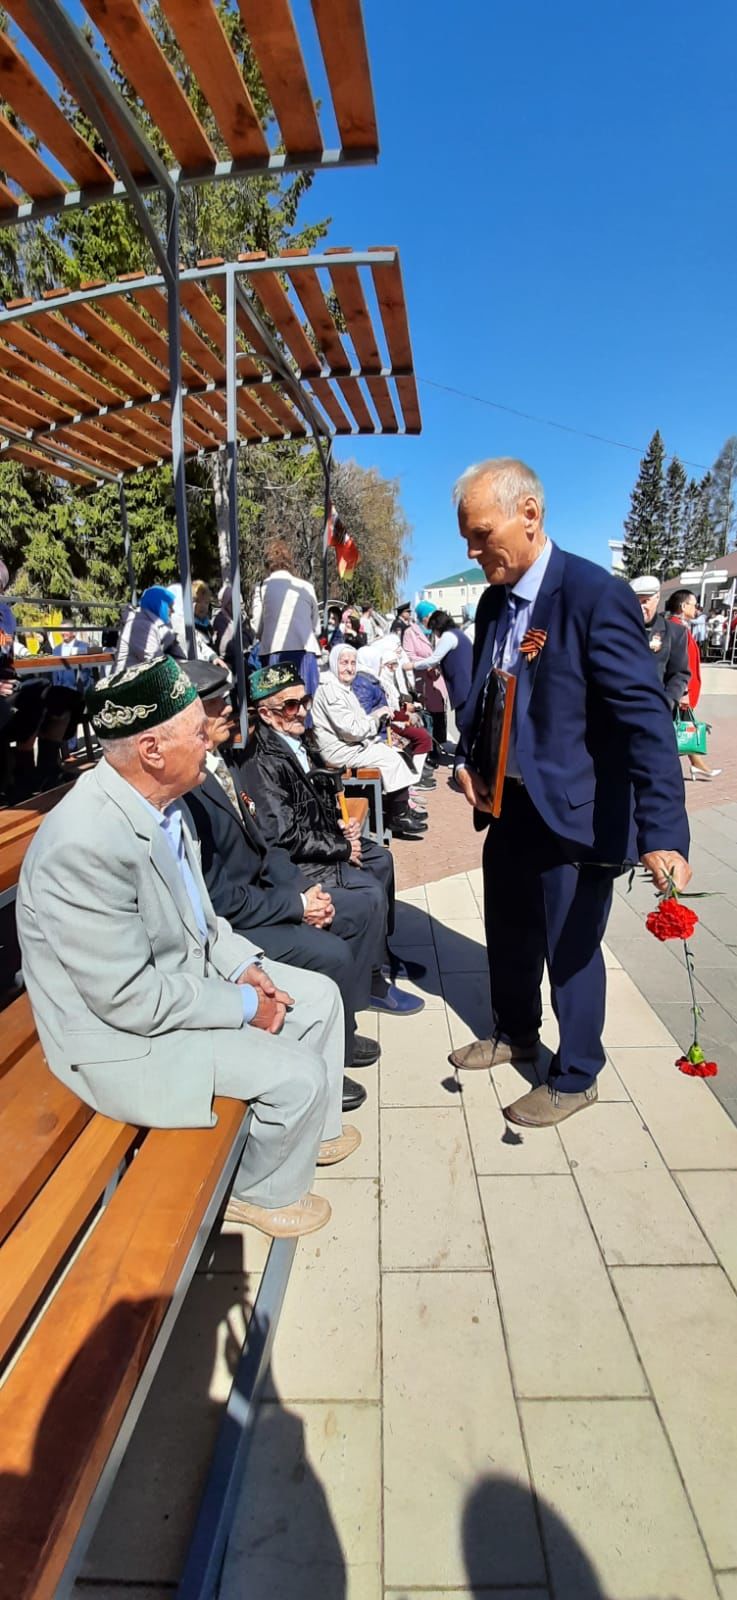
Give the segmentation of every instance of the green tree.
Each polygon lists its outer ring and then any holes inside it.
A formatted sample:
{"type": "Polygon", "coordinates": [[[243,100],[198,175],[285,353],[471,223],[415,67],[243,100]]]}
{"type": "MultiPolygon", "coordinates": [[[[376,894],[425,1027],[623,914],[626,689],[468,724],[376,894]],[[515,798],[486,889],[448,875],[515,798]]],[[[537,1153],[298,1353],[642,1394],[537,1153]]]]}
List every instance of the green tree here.
{"type": "Polygon", "coordinates": [[[714,555],[724,555],[735,546],[737,530],[737,434],[727,438],[712,467],[710,477],[709,511],[716,547],[714,555]]]}
{"type": "Polygon", "coordinates": [[[669,463],[665,479],[665,509],[662,546],[658,574],[664,581],[678,574],[681,569],[681,557],[684,540],[684,530],[685,496],[687,480],[686,472],[678,457],[674,456],[669,463]]]}
{"type": "Polygon", "coordinates": [[[657,429],[641,462],[638,477],[631,495],[630,511],[624,523],[625,537],[623,551],[624,575],[628,580],[645,573],[659,572],[663,555],[665,526],[664,443],[657,429]]]}

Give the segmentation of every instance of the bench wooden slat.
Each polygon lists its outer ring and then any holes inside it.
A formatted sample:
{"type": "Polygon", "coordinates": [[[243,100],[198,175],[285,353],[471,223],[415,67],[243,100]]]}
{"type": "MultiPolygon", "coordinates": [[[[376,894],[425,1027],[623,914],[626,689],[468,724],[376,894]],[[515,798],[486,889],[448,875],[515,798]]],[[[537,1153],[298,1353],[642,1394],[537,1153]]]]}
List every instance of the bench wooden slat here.
{"type": "Polygon", "coordinates": [[[67,1089],[47,1068],[40,1044],[35,1044],[0,1080],[0,1240],[4,1239],[94,1113],[67,1089]]]}
{"type": "Polygon", "coordinates": [[[69,1271],[0,1390],[0,1476],[4,1485],[0,1511],[0,1600],[51,1600],[108,1454],[122,1421],[244,1116],[243,1102],[217,1099],[218,1126],[210,1129],[150,1131],[82,1252],[69,1271]]]}
{"type": "Polygon", "coordinates": [[[73,787],[73,782],[67,782],[14,806],[9,806],[0,811],[0,837],[8,834],[27,821],[32,822],[40,819],[51,811],[55,806],[73,787]]]}
{"type": "Polygon", "coordinates": [[[35,1023],[27,994],[22,994],[4,1009],[0,1017],[0,1037],[2,1052],[0,1063],[0,1079],[15,1065],[18,1059],[29,1050],[36,1037],[35,1023]]]}
{"type": "Polygon", "coordinates": [[[69,1247],[91,1215],[106,1186],[138,1135],[138,1129],[96,1114],[83,1130],[68,1153],[0,1248],[0,1362],[30,1315],[69,1247]]]}

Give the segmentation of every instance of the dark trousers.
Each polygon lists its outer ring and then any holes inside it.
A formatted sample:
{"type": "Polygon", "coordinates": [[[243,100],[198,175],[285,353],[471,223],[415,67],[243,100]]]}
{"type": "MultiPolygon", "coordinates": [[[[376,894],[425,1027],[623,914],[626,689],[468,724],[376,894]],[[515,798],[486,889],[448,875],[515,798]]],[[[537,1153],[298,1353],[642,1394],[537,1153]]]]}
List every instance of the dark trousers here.
{"type": "Polygon", "coordinates": [[[350,941],[333,931],[314,928],[306,924],[283,923],[259,927],[246,935],[264,950],[266,956],[304,970],[316,971],[333,979],[340,991],[343,1002],[345,1022],[345,1045],[344,1066],[351,1067],[355,1026],[355,1012],[359,1003],[365,1003],[359,993],[360,987],[365,987],[367,980],[354,960],[350,941]]]}
{"type": "Polygon", "coordinates": [[[560,840],[548,829],[522,786],[509,781],[505,785],[501,817],[490,823],[483,850],[484,902],[493,1020],[497,1032],[513,1040],[537,1031],[541,1023],[541,980],[546,963],[549,971],[553,1008],[559,1025],[560,1043],[550,1069],[550,1079],[561,1092],[580,1092],[590,1086],[606,1060],[601,1040],[605,1007],[605,971],[601,945],[612,901],[613,874],[595,867],[576,867],[566,858],[560,840]]]}
{"type": "MultiPolygon", "coordinates": [[[[370,971],[381,966],[386,958],[386,939],[394,931],[395,911],[395,886],[393,858],[389,850],[364,837],[362,843],[362,863],[360,867],[349,863],[323,866],[300,864],[304,888],[319,883],[329,892],[336,908],[336,918],[333,925],[334,932],[341,932],[343,927],[358,923],[359,934],[370,971]]],[[[359,1004],[365,1004],[369,991],[359,1004]]]]}

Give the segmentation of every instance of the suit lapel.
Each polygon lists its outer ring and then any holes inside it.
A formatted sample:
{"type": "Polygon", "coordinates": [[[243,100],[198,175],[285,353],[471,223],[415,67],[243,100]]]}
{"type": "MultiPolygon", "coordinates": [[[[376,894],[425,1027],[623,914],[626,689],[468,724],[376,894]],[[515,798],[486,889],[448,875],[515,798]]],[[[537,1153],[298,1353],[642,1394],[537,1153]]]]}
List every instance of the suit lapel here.
{"type": "MultiPolygon", "coordinates": [[[[547,633],[554,602],[561,585],[564,566],[564,555],[553,545],[547,568],[539,591],[531,610],[529,627],[539,629],[547,633]]],[[[527,713],[544,652],[544,646],[532,661],[522,657],[517,670],[517,687],[515,701],[515,722],[517,737],[527,713]]]]}
{"type": "Polygon", "coordinates": [[[479,647],[476,666],[468,699],[463,715],[463,728],[467,729],[471,726],[479,700],[492,665],[494,645],[499,617],[505,597],[505,589],[501,587],[492,591],[486,590],[490,597],[488,602],[489,610],[488,626],[479,647]]]}
{"type": "Polygon", "coordinates": [[[147,842],[152,867],[169,892],[184,923],[199,941],[200,936],[195,915],[180,872],[171,850],[163,836],[161,829],[136,790],[102,759],[95,770],[95,775],[102,788],[124,813],[137,835],[147,842]]]}

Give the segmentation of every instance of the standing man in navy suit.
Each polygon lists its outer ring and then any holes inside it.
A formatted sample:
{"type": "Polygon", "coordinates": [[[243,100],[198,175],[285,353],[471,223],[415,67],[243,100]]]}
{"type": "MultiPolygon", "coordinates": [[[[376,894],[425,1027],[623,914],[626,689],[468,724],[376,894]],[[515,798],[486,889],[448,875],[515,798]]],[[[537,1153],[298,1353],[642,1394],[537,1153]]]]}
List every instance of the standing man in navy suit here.
{"type": "Polygon", "coordinates": [[[490,1069],[497,1063],[530,1061],[536,1056],[541,1020],[541,979],[547,963],[560,1039],[548,1080],[505,1109],[506,1120],[525,1128],[553,1125],[597,1101],[596,1078],[604,1063],[605,972],[601,946],[612,899],[614,877],[639,860],[662,891],[672,879],[679,890],[689,882],[689,833],[671,713],[656,672],[638,604],[628,585],[595,564],[556,548],[544,531],[544,490],[534,471],[518,460],[498,457],[467,469],[454,488],[461,534],[489,582],[476,615],[473,683],[462,721],[455,776],[473,810],[476,829],[487,829],[483,853],[485,917],[492,1000],[492,1036],[453,1052],[450,1062],[463,1069],[490,1069]],[[470,764],[484,686],[494,667],[516,676],[516,692],[501,815],[492,819],[488,786],[470,764]]]}

